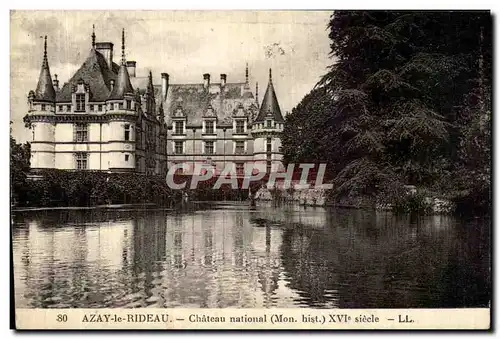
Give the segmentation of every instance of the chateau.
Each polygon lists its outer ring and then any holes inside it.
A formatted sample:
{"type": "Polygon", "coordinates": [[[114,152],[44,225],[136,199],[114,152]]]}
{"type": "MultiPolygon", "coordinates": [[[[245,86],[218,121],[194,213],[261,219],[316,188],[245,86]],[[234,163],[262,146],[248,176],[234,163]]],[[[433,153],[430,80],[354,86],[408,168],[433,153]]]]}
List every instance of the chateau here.
{"type": "Polygon", "coordinates": [[[230,164],[238,174],[243,174],[244,164],[248,162],[254,163],[254,169],[268,172],[280,170],[282,157],[280,136],[283,130],[284,120],[273,85],[271,69],[266,91],[261,104],[258,98],[258,82],[254,94],[249,82],[249,72],[247,64],[245,82],[228,82],[227,74],[220,74],[220,82],[212,82],[210,74],[203,74],[203,81],[198,84],[178,84],[170,83],[169,73],[160,73],[160,83],[156,84],[151,72],[145,77],[136,77],[136,62],[125,58],[125,31],[122,31],[121,64],[114,63],[113,42],[97,42],[93,31],[90,53],[82,65],[69,80],[60,87],[56,73],[52,79],[47,56],[47,37],[45,37],[44,52],[39,80],[35,91],[30,91],[28,97],[29,108],[27,119],[31,124],[32,133],[31,150],[31,166],[33,170],[51,168],[74,170],[132,171],[151,175],[164,175],[171,166],[177,163],[209,163],[220,171],[230,164]]]}

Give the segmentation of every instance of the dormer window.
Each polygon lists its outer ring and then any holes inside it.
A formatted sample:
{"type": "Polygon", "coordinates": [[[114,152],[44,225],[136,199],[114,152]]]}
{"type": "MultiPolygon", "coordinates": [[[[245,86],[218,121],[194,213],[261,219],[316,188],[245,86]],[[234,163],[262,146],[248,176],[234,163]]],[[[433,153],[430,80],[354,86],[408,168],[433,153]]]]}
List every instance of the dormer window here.
{"type": "Polygon", "coordinates": [[[41,104],[41,110],[44,111],[46,110],[46,105],[45,104],[41,104]]]}
{"type": "Polygon", "coordinates": [[[126,100],[126,109],[129,110],[131,109],[131,100],[126,100]]]}
{"type": "Polygon", "coordinates": [[[63,111],[63,106],[61,105],[58,106],[58,111],[61,112],[63,111]]]}
{"type": "Polygon", "coordinates": [[[110,112],[112,110],[114,110],[114,104],[110,104],[109,108],[110,112]]]}
{"type": "Polygon", "coordinates": [[[272,128],[272,120],[267,120],[267,126],[265,127],[269,128],[272,128]]]}
{"type": "Polygon", "coordinates": [[[235,129],[236,129],[235,133],[238,134],[244,134],[245,132],[245,121],[243,120],[236,120],[236,124],[235,129]]]}
{"type": "Polygon", "coordinates": [[[123,108],[123,103],[120,102],[118,105],[118,109],[122,110],[123,108]]]}
{"type": "Polygon", "coordinates": [[[176,121],[175,124],[175,134],[184,134],[184,122],[182,121],[176,121]]]}
{"type": "Polygon", "coordinates": [[[205,121],[205,125],[206,133],[209,134],[213,134],[215,133],[215,129],[214,128],[215,122],[213,121],[205,121]]]}
{"type": "Polygon", "coordinates": [[[66,108],[66,109],[68,112],[71,111],[71,105],[67,105],[66,108]]]}
{"type": "Polygon", "coordinates": [[[102,110],[102,105],[98,105],[98,111],[101,112],[102,110]]]}
{"type": "Polygon", "coordinates": [[[85,111],[85,94],[77,94],[75,95],[76,99],[76,111],[81,112],[81,111],[85,111]]]}

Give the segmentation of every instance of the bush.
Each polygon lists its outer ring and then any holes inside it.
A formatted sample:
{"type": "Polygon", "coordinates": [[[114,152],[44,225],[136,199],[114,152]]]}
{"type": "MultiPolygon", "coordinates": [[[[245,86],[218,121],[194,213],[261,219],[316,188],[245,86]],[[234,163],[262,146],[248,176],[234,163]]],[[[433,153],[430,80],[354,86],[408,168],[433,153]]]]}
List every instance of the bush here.
{"type": "Polygon", "coordinates": [[[162,176],[147,176],[135,173],[110,173],[98,171],[68,171],[51,169],[37,172],[42,178],[37,180],[27,180],[25,185],[17,192],[19,206],[92,206],[106,204],[127,204],[154,203],[160,205],[173,204],[180,199],[180,192],[176,192],[169,188],[162,176]]]}

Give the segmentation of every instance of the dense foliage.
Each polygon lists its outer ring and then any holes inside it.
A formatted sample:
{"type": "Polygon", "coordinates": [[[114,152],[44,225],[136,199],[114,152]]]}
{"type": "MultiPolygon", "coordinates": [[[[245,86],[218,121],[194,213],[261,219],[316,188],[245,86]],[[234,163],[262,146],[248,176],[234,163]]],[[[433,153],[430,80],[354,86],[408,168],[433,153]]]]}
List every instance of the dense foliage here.
{"type": "MultiPolygon", "coordinates": [[[[214,191],[213,187],[218,178],[200,182],[195,189],[190,189],[190,176],[180,176],[173,179],[178,184],[186,182],[185,190],[172,190],[163,176],[148,176],[136,173],[111,173],[100,171],[71,171],[51,169],[31,171],[30,166],[30,143],[19,144],[11,137],[10,141],[11,153],[10,165],[11,171],[11,195],[13,205],[20,207],[74,206],[91,206],[115,204],[153,204],[172,207],[177,206],[183,206],[183,202],[194,201],[246,200],[249,194],[249,190],[234,189],[228,184],[223,184],[220,188],[214,191]]],[[[250,183],[250,192],[254,194],[261,187],[262,181],[250,183]]],[[[242,186],[242,179],[238,179],[238,187],[242,186]]]]}
{"type": "Polygon", "coordinates": [[[375,200],[395,198],[405,194],[405,185],[412,185],[455,201],[460,208],[490,210],[491,97],[491,16],[487,12],[335,11],[329,23],[329,34],[334,62],[318,84],[292,111],[286,120],[283,144],[286,162],[326,162],[334,181],[333,199],[349,196],[370,196],[375,200]]]}
{"type": "Polygon", "coordinates": [[[30,171],[30,143],[18,144],[11,135],[10,142],[11,203],[16,206],[29,207],[68,206],[90,206],[110,204],[139,204],[152,203],[165,206],[173,205],[181,200],[181,192],[176,192],[168,187],[164,177],[151,177],[133,173],[110,173],[98,171],[68,171],[51,169],[34,171],[30,171]]]}
{"type": "Polygon", "coordinates": [[[90,206],[114,204],[155,204],[165,206],[170,206],[181,201],[180,196],[181,192],[175,192],[168,187],[163,177],[148,177],[134,173],[109,173],[98,171],[80,171],[44,170],[37,173],[31,172],[32,178],[22,187],[18,191],[17,205],[33,207],[52,206],[90,206]]]}
{"type": "Polygon", "coordinates": [[[10,167],[11,171],[10,175],[10,179],[11,199],[17,201],[24,196],[26,188],[27,176],[30,166],[30,143],[18,144],[12,136],[10,136],[10,167]]]}

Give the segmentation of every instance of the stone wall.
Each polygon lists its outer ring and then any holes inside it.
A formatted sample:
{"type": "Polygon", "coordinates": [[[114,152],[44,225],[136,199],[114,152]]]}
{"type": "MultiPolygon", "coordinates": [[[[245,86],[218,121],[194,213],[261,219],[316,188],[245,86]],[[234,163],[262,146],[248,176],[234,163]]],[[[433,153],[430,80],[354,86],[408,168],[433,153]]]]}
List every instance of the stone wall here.
{"type": "MultiPolygon", "coordinates": [[[[328,200],[328,190],[320,188],[295,188],[286,190],[278,188],[268,188],[264,186],[257,191],[255,198],[256,202],[260,201],[265,202],[275,201],[281,203],[290,203],[311,206],[326,206],[361,209],[370,209],[391,211],[393,207],[389,204],[384,204],[378,203],[374,198],[361,196],[343,198],[335,202],[328,200]]],[[[429,208],[429,213],[434,214],[446,214],[450,213],[454,210],[454,206],[452,202],[448,200],[435,197],[425,197],[424,202],[429,208]]],[[[417,190],[408,192],[408,194],[415,194],[417,190]]]]}
{"type": "Polygon", "coordinates": [[[326,206],[326,190],[319,188],[297,188],[285,190],[281,189],[269,189],[266,187],[261,187],[257,192],[255,197],[256,201],[277,201],[281,202],[294,203],[303,205],[316,206],[326,206]]]}

